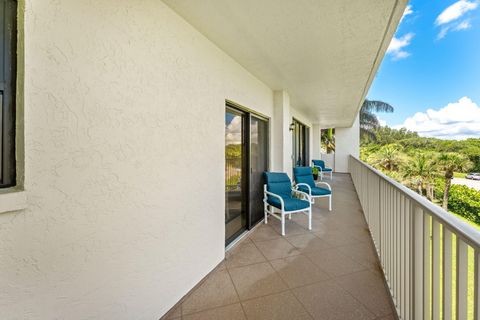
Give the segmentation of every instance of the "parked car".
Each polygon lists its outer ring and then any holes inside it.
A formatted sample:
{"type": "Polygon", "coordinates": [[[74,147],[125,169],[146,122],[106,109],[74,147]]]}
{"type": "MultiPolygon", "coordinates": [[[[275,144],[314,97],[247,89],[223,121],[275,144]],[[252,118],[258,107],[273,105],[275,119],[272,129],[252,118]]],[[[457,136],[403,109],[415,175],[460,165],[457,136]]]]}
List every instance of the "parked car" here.
{"type": "Polygon", "coordinates": [[[466,175],[465,178],[468,179],[480,180],[480,173],[470,173],[466,175]],[[477,178],[479,179],[474,179],[477,178]]]}

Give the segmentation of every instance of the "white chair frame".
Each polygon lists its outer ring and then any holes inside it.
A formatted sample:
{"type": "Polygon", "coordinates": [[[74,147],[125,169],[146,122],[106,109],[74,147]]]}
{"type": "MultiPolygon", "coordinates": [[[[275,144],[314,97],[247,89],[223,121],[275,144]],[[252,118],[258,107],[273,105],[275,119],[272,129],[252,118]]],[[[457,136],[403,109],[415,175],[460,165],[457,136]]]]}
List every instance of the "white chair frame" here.
{"type": "Polygon", "coordinates": [[[328,197],[329,199],[329,211],[333,210],[332,209],[332,191],[331,187],[328,183],[324,182],[315,182],[315,184],[318,188],[319,185],[326,185],[327,189],[330,190],[331,193],[327,195],[312,195],[311,186],[305,183],[299,183],[295,185],[296,190],[299,186],[304,186],[307,188],[308,192],[308,194],[312,200],[312,204],[314,203],[314,199],[317,198],[328,197]]]}
{"type": "MultiPolygon", "coordinates": [[[[324,172],[323,173],[322,167],[314,165],[314,167],[318,169],[319,171],[320,179],[323,180],[323,176],[324,172]]],[[[325,171],[325,174],[329,173],[330,175],[330,180],[333,180],[333,170],[331,171],[325,171]]]]}
{"type": "Polygon", "coordinates": [[[267,224],[268,222],[268,214],[273,217],[281,221],[281,230],[282,236],[285,236],[285,216],[288,215],[290,221],[292,213],[303,213],[308,216],[308,230],[312,230],[312,211],[311,207],[312,201],[311,197],[306,193],[292,188],[292,192],[302,195],[310,204],[309,208],[298,210],[290,211],[286,211],[285,208],[284,202],[282,197],[274,193],[267,191],[267,186],[265,183],[264,188],[264,200],[263,198],[264,206],[264,223],[267,224]],[[268,195],[280,199],[281,208],[280,209],[268,203],[268,195]],[[275,210],[279,211],[279,214],[275,213],[275,210]],[[270,210],[268,209],[270,206],[270,210]]]}

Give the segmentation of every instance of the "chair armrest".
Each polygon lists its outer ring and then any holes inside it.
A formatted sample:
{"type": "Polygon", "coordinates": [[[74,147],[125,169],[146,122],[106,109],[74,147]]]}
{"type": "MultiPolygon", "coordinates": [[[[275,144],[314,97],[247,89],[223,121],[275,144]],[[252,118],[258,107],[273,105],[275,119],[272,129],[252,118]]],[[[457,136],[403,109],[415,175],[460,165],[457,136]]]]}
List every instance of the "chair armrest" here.
{"type": "MultiPolygon", "coordinates": [[[[296,189],[292,189],[293,192],[303,195],[310,203],[311,201],[311,195],[308,194],[302,191],[296,189]]],[[[297,184],[297,186],[300,185],[305,185],[303,184],[297,184]]],[[[309,187],[309,189],[311,194],[311,190],[309,187]]],[[[308,185],[306,186],[310,187],[308,185]]]]}
{"type": "Polygon", "coordinates": [[[324,182],[316,182],[316,186],[321,185],[326,185],[326,186],[328,190],[332,191],[331,187],[328,183],[324,182]]]}
{"type": "Polygon", "coordinates": [[[315,165],[313,166],[319,170],[319,172],[323,172],[322,167],[320,166],[315,165]]]}
{"type": "MultiPolygon", "coordinates": [[[[295,185],[295,187],[294,191],[303,192],[299,190],[298,189],[299,186],[303,186],[307,187],[309,197],[310,195],[311,197],[311,189],[310,185],[309,185],[305,183],[299,183],[295,185]]],[[[304,191],[303,193],[305,193],[304,191]]]]}
{"type": "Polygon", "coordinates": [[[264,196],[265,194],[264,201],[265,203],[267,200],[267,195],[270,196],[277,198],[280,200],[281,208],[281,210],[284,210],[284,201],[282,197],[274,193],[264,190],[264,196]]]}

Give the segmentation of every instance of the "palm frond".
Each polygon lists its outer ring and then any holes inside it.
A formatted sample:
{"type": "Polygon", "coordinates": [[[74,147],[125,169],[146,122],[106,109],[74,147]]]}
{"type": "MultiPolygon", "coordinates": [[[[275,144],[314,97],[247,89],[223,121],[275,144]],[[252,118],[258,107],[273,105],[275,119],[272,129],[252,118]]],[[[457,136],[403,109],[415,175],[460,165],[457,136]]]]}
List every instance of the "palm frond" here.
{"type": "Polygon", "coordinates": [[[374,129],[379,127],[381,125],[380,124],[377,117],[373,113],[367,112],[361,112],[360,115],[360,126],[367,129],[374,129]]]}
{"type": "Polygon", "coordinates": [[[362,106],[362,111],[365,110],[365,111],[374,112],[381,112],[390,113],[394,112],[394,107],[389,104],[385,102],[377,100],[371,100],[365,99],[365,100],[362,106]]]}

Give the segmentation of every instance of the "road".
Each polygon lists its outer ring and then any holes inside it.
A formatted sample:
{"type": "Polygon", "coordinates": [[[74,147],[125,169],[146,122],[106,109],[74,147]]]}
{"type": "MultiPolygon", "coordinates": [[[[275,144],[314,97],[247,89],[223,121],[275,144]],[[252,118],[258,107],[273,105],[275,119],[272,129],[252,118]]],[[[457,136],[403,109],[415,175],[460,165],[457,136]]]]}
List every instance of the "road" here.
{"type": "Polygon", "coordinates": [[[452,180],[452,184],[458,184],[467,186],[475,189],[480,191],[480,181],[478,180],[473,180],[462,178],[455,178],[453,179],[452,180]]]}

